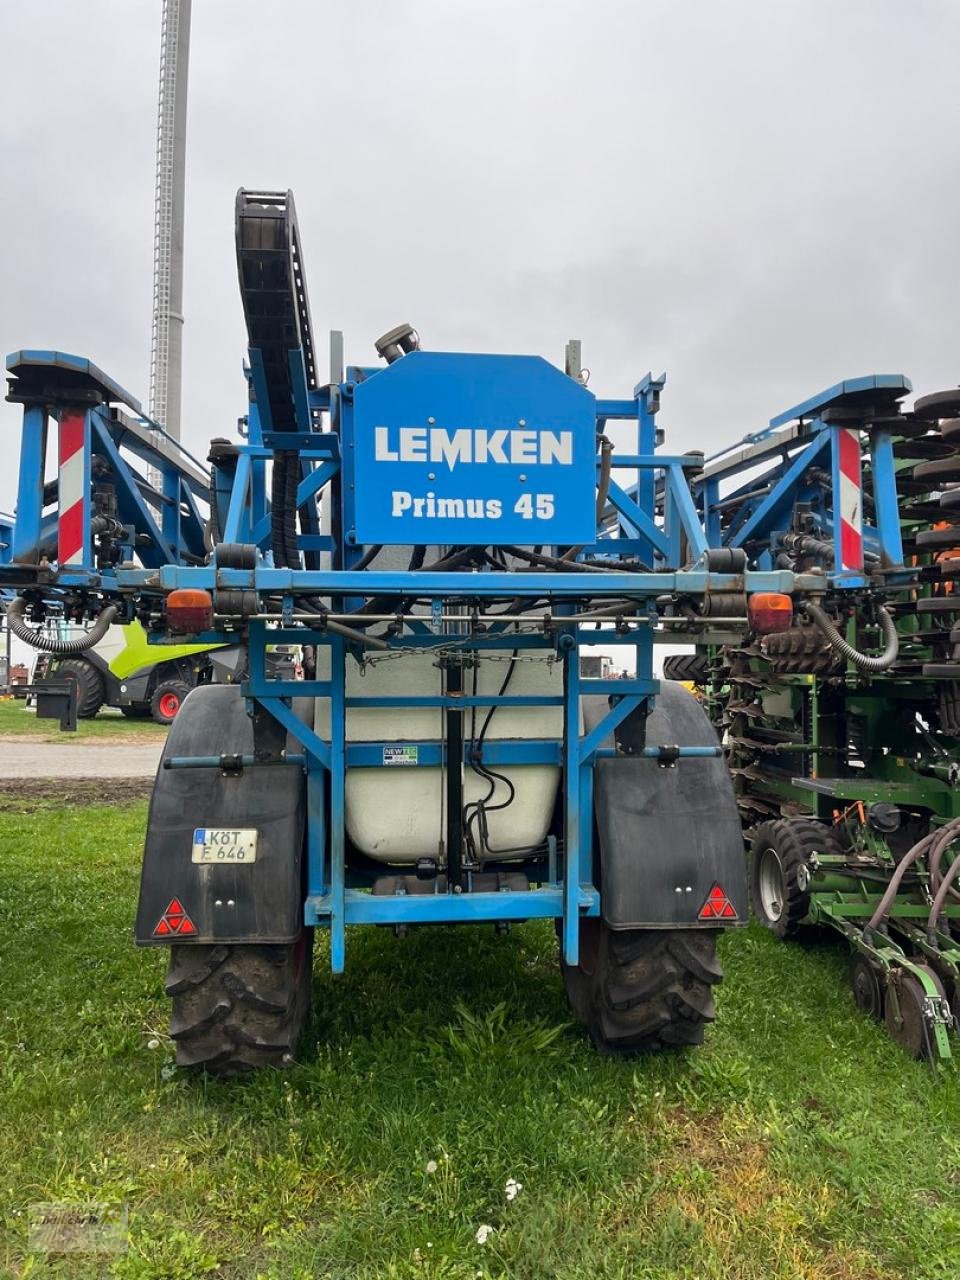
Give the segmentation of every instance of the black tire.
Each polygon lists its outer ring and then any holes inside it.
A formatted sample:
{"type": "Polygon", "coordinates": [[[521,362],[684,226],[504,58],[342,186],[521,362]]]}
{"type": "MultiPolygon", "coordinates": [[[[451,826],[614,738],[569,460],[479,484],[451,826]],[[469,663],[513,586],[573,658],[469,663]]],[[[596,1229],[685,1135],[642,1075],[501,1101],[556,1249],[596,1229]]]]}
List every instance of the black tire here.
{"type": "Polygon", "coordinates": [[[183,702],[190,690],[190,686],[179,680],[162,681],[154,690],[150,702],[150,714],[155,722],[162,725],[168,725],[174,720],[183,702]]]}
{"type": "Polygon", "coordinates": [[[810,909],[809,877],[808,864],[810,856],[816,852],[836,853],[840,851],[835,836],[825,824],[806,819],[782,819],[763,823],[756,828],[751,844],[749,883],[752,909],[759,922],[781,939],[795,935],[810,909]]]}
{"type": "Polygon", "coordinates": [[[60,659],[55,670],[46,677],[47,682],[53,684],[73,684],[77,690],[77,715],[79,719],[86,719],[95,717],[105,702],[105,689],[102,675],[94,665],[81,657],[60,659]]]}
{"type": "Polygon", "coordinates": [[[761,644],[761,652],[770,665],[770,671],[779,674],[807,674],[828,675],[843,670],[843,659],[839,656],[819,629],[811,626],[801,626],[764,637],[761,644]]]}
{"type": "Polygon", "coordinates": [[[151,708],[149,703],[137,703],[124,705],[119,708],[123,716],[129,719],[139,719],[148,718],[152,716],[151,708]]]}
{"type": "Polygon", "coordinates": [[[680,682],[689,682],[699,685],[704,685],[709,677],[709,665],[707,655],[695,653],[693,654],[675,654],[669,655],[664,659],[663,674],[665,679],[680,682]]]}
{"type": "Polygon", "coordinates": [[[171,951],[165,990],[172,999],[170,1034],[176,1044],[176,1064],[223,1076],[236,1075],[266,1067],[280,1067],[292,1058],[310,1010],[312,986],[312,930],[305,929],[297,943],[286,945],[174,945],[171,951]]]}
{"type": "Polygon", "coordinates": [[[719,930],[612,930],[600,919],[582,921],[580,962],[575,968],[560,963],[571,1007],[587,1028],[593,1044],[603,1054],[629,1055],[703,1043],[705,1025],[716,1017],[712,987],[722,979],[722,969],[716,957],[716,941],[719,930]]]}

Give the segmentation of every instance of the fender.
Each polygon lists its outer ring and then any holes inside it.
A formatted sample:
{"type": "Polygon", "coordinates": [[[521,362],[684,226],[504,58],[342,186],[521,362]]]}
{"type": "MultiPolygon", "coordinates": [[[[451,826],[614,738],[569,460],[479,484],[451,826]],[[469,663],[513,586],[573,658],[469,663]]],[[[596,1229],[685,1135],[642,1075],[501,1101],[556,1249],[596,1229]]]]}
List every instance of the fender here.
{"type": "Polygon", "coordinates": [[[170,769],[164,766],[169,758],[253,754],[255,747],[278,756],[287,736],[265,710],[257,709],[256,722],[248,714],[239,686],[209,684],[192,689],[169,731],[150,804],[135,932],[138,945],[234,943],[290,943],[297,939],[303,928],[303,856],[305,825],[305,778],[299,765],[273,764],[247,766],[237,773],[215,768],[170,769]],[[192,863],[193,832],[198,827],[255,828],[259,834],[256,861],[246,865],[213,865],[192,863]],[[196,931],[187,936],[156,930],[173,899],[179,902],[196,931]]]}
{"type": "MultiPolygon", "coordinates": [[[[671,768],[661,767],[655,760],[626,756],[596,761],[594,805],[599,848],[602,919],[613,929],[726,927],[747,924],[748,916],[744,841],[731,779],[724,758],[684,759],[671,768]],[[719,884],[736,913],[735,917],[699,917],[714,885],[719,884]]],[[[681,686],[664,680],[646,724],[647,745],[715,746],[719,740],[696,698],[681,686]]],[[[588,728],[597,723],[606,707],[606,699],[584,699],[584,715],[588,728]]]]}

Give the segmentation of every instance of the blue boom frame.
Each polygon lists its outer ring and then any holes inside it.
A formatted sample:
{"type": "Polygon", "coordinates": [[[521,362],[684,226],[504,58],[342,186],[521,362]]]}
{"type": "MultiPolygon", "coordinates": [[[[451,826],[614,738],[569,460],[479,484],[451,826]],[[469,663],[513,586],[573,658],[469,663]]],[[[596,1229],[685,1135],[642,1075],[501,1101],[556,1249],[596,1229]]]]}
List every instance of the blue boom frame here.
{"type": "MultiPolygon", "coordinates": [[[[39,367],[66,406],[78,387],[101,401],[87,407],[89,448],[108,462],[140,566],[98,564],[95,540],[87,537],[82,564],[37,574],[37,550],[59,513],[43,513],[43,459],[48,408],[26,401],[13,571],[26,574],[18,583],[54,598],[64,587],[125,601],[129,615],[178,588],[254,592],[257,607],[243,623],[251,662],[243,694],[269,712],[303,748],[286,756],[287,766],[305,770],[308,814],[306,923],[330,928],[332,970],[344,968],[347,925],[504,921],[543,917],[562,921],[562,952],[568,965],[578,963],[579,919],[600,913],[593,835],[593,770],[597,760],[617,753],[607,742],[616,728],[659,691],[652,663],[656,624],[665,611],[664,597],[741,599],[755,591],[790,592],[803,581],[788,571],[718,572],[708,564],[708,539],[685,477],[691,458],[658,454],[656,419],[663,379],[643,378],[629,399],[590,399],[597,441],[610,420],[634,424],[632,451],[612,456],[607,512],[593,539],[578,555],[646,563],[651,569],[589,575],[589,597],[611,603],[601,625],[578,615],[576,601],[587,593],[584,571],[443,573],[354,569],[367,549],[351,535],[350,456],[354,444],[351,407],[358,384],[389,375],[389,369],[334,368],[328,387],[310,388],[300,351],[290,351],[297,430],[273,431],[260,353],[252,348],[247,375],[251,397],[242,440],[214,455],[208,489],[205,469],[164,439],[132,398],[87,361],[55,353],[19,353],[7,361],[19,384],[39,367]],[[347,768],[381,767],[384,747],[416,746],[416,767],[436,767],[444,761],[442,743],[346,742],[346,711],[352,707],[545,706],[563,708],[563,736],[558,740],[489,741],[483,755],[492,764],[554,764],[563,768],[562,848],[551,838],[531,877],[538,886],[527,891],[473,892],[469,871],[464,891],[390,897],[369,894],[370,876],[346,865],[344,792],[347,768]],[[424,650],[552,656],[563,667],[563,692],[554,696],[466,695],[347,697],[345,664],[368,654],[321,618],[304,618],[296,599],[309,593],[342,602],[345,611],[364,599],[427,599],[431,610],[382,643],[392,651],[424,650]],[[278,568],[271,561],[267,464],[279,450],[299,457],[298,505],[327,492],[333,514],[332,533],[300,532],[296,539],[307,568],[278,568]],[[517,633],[503,620],[467,637],[443,629],[450,610],[465,612],[507,592],[549,601],[536,632],[517,633]],[[329,650],[329,677],[303,681],[281,679],[268,672],[267,647],[285,643],[323,645],[329,650]],[[259,548],[254,568],[195,563],[202,554],[204,518],[196,503],[211,497],[224,544],[249,543],[259,548]],[[622,680],[582,678],[578,659],[581,645],[630,646],[635,651],[636,675],[622,680]],[[144,495],[146,479],[119,456],[123,443],[162,473],[162,515],[158,525],[144,495]],[[323,738],[299,718],[290,701],[299,695],[329,700],[330,732],[323,738]],[[580,733],[580,698],[591,693],[609,698],[609,710],[590,732],[580,733]],[[279,614],[263,617],[266,599],[282,599],[279,614]],[[333,568],[318,567],[322,552],[332,553],[333,568]],[[134,420],[109,407],[118,403],[134,411],[134,420]],[[618,617],[613,604],[626,598],[631,606],[618,617]]],[[[642,754],[674,768],[675,759],[720,754],[720,747],[645,747],[642,754]]],[[[214,768],[216,757],[171,759],[168,768],[214,768]]],[[[199,634],[199,643],[235,642],[238,633],[226,629],[199,634]]],[[[158,644],[169,638],[159,626],[150,638],[158,644]]],[[[597,447],[596,475],[605,467],[602,449],[597,447]]]]}
{"type": "Polygon", "coordinates": [[[889,572],[904,565],[896,490],[892,435],[897,402],[911,391],[911,382],[901,375],[872,375],[843,381],[771,418],[768,427],[706,459],[701,473],[693,479],[694,495],[710,547],[743,547],[754,564],[771,568],[798,504],[804,504],[833,545],[833,562],[826,574],[826,584],[839,590],[865,587],[864,553],[875,555],[891,584],[897,577],[889,572]],[[856,437],[854,476],[847,488],[852,503],[861,498],[857,518],[862,537],[859,555],[845,551],[839,501],[847,479],[842,475],[843,433],[856,437]],[[868,522],[863,511],[861,453],[869,458],[876,520],[868,522]],[[826,471],[830,484],[821,483],[826,471]]]}

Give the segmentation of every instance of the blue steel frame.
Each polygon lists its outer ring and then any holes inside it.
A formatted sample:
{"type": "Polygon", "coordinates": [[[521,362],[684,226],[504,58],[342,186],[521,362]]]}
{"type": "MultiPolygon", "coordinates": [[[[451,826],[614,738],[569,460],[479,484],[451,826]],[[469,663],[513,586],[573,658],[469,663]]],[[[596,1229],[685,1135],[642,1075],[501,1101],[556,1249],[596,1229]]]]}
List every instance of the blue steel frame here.
{"type": "MultiPolygon", "coordinates": [[[[117,593],[120,583],[114,566],[97,564],[97,550],[90,529],[92,491],[97,459],[106,465],[116,495],[118,516],[126,535],[117,544],[127,560],[135,556],[148,568],[204,559],[204,517],[198,504],[208,502],[209,478],[207,470],[157,424],[142,414],[140,403],[84,358],[53,351],[19,351],[6,358],[14,394],[21,375],[43,368],[47,383],[56,389],[59,381],[61,407],[69,407],[70,388],[82,381],[75,407],[85,414],[83,555],[81,562],[56,575],[56,586],[117,593]],[[160,492],[157,496],[138,462],[160,475],[160,492]],[[113,412],[110,404],[122,404],[133,416],[113,412]],[[90,405],[91,392],[103,401],[90,405]]],[[[50,583],[51,575],[41,562],[55,560],[59,514],[58,500],[44,501],[45,467],[50,424],[57,424],[60,408],[50,411],[40,404],[26,403],[23,410],[17,502],[11,554],[0,561],[0,573],[12,585],[27,586],[34,582],[50,583]]]]}
{"type": "MultiPolygon", "coordinates": [[[[582,572],[472,573],[352,571],[365,550],[344,536],[341,461],[350,447],[348,416],[339,411],[354,382],[379,370],[348,369],[344,382],[317,390],[307,387],[300,352],[290,352],[298,430],[274,432],[260,352],[251,349],[247,374],[252,396],[243,440],[213,463],[212,480],[224,542],[255,543],[262,553],[254,570],[240,570],[184,563],[185,553],[201,545],[202,527],[189,480],[167,457],[137,450],[164,474],[165,513],[176,512],[158,528],[143,500],[143,479],[121,459],[116,424],[103,406],[90,409],[92,449],[107,459],[122,482],[124,518],[149,541],[136,549],[144,567],[97,574],[92,564],[55,581],[124,597],[161,596],[179,587],[253,590],[259,599],[281,597],[283,617],[292,619],[297,595],[314,594],[352,603],[381,596],[398,602],[411,595],[431,601],[431,613],[387,641],[392,650],[419,648],[553,652],[563,671],[562,693],[548,696],[390,696],[347,698],[346,663],[364,658],[345,638],[318,624],[273,626],[256,617],[247,623],[250,666],[243,694],[269,711],[301,747],[286,762],[305,771],[308,815],[306,923],[330,928],[332,969],[344,969],[347,925],[504,921],[543,917],[562,921],[562,954],[569,965],[578,961],[580,919],[600,914],[593,850],[593,773],[596,761],[616,751],[605,743],[618,725],[660,689],[651,664],[659,596],[794,590],[794,574],[775,570],[738,575],[709,572],[702,564],[708,542],[684,476],[691,459],[657,454],[656,415],[664,379],[642,379],[630,400],[596,400],[597,435],[609,420],[636,422],[636,452],[613,457],[613,467],[636,476],[630,492],[614,480],[608,494],[620,535],[612,540],[606,521],[585,553],[650,564],[651,571],[589,576],[589,596],[595,600],[628,598],[637,603],[630,630],[584,628],[569,616],[588,585],[582,572]],[[467,891],[385,898],[365,892],[371,880],[347,866],[345,843],[346,769],[382,766],[384,742],[347,743],[346,712],[355,705],[386,707],[558,706],[563,710],[563,734],[558,740],[491,741],[483,746],[489,764],[558,764],[563,778],[562,848],[554,844],[527,865],[536,889],[492,892],[467,891]],[[309,531],[297,536],[308,566],[319,551],[332,551],[334,568],[285,569],[272,566],[266,465],[278,449],[300,455],[299,503],[327,490],[333,514],[332,536],[309,531]],[[516,594],[549,601],[550,623],[537,633],[512,633],[505,622],[467,638],[441,631],[436,624],[446,606],[516,594]],[[328,679],[290,682],[267,674],[266,648],[284,643],[325,645],[330,654],[328,679]],[[580,645],[632,645],[636,655],[636,675],[627,680],[581,678],[580,645]],[[330,731],[324,738],[296,715],[290,700],[301,696],[328,700],[330,731]],[[592,694],[608,696],[611,708],[591,732],[580,733],[580,698],[592,694]],[[663,522],[656,518],[657,491],[664,495],[663,522]],[[330,431],[318,430],[323,413],[329,414],[330,431]]],[[[43,414],[27,407],[17,533],[22,545],[38,546],[43,527],[42,486],[35,477],[42,448],[43,414]]],[[[439,742],[416,742],[417,767],[437,767],[443,760],[439,742]]],[[[195,636],[197,643],[232,642],[237,634],[224,630],[195,636]]],[[[678,746],[680,758],[719,754],[720,748],[678,746]]],[[[208,767],[210,757],[172,761],[174,767],[208,767]]]]}
{"type": "MultiPolygon", "coordinates": [[[[834,499],[839,490],[839,431],[845,428],[863,429],[855,414],[871,397],[890,406],[911,391],[911,381],[899,375],[876,375],[844,381],[770,419],[769,427],[705,460],[703,474],[693,482],[693,492],[710,547],[747,547],[760,568],[773,567],[781,535],[788,530],[797,503],[807,503],[834,544],[834,566],[841,565],[840,522],[834,518],[834,499]],[[829,470],[832,489],[824,503],[822,487],[807,480],[811,467],[829,470]],[[747,472],[755,474],[721,495],[721,485],[747,472]],[[723,511],[736,506],[736,516],[724,523],[723,511]]],[[[876,523],[863,522],[863,549],[876,553],[885,571],[904,565],[896,487],[891,425],[880,424],[869,426],[868,452],[872,473],[876,523]]],[[[843,589],[862,587],[867,581],[863,573],[833,569],[826,574],[828,586],[843,589]]]]}

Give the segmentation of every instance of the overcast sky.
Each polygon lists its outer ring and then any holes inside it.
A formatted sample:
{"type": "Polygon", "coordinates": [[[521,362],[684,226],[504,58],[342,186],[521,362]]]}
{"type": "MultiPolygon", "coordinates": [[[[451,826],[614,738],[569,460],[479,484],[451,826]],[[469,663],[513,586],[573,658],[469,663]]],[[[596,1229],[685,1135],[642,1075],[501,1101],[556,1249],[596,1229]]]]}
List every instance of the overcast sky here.
{"type": "MultiPolygon", "coordinates": [[[[581,337],[595,392],[626,395],[646,370],[669,372],[661,421],[675,449],[712,449],[764,424],[773,413],[844,377],[879,371],[907,373],[922,394],[960,381],[957,317],[960,99],[957,89],[960,5],[954,0],[271,0],[194,0],[187,145],[184,439],[199,451],[211,435],[230,435],[244,406],[244,340],[233,244],[233,198],[238,185],[295,189],[316,332],[344,328],[348,359],[372,363],[374,337],[406,319],[437,349],[536,352],[561,362],[566,338],[581,337]]],[[[0,350],[46,346],[86,355],[147,402],[160,0],[7,0],[0,35],[0,350]]],[[[0,507],[14,504],[19,409],[0,404],[0,507]]]]}

